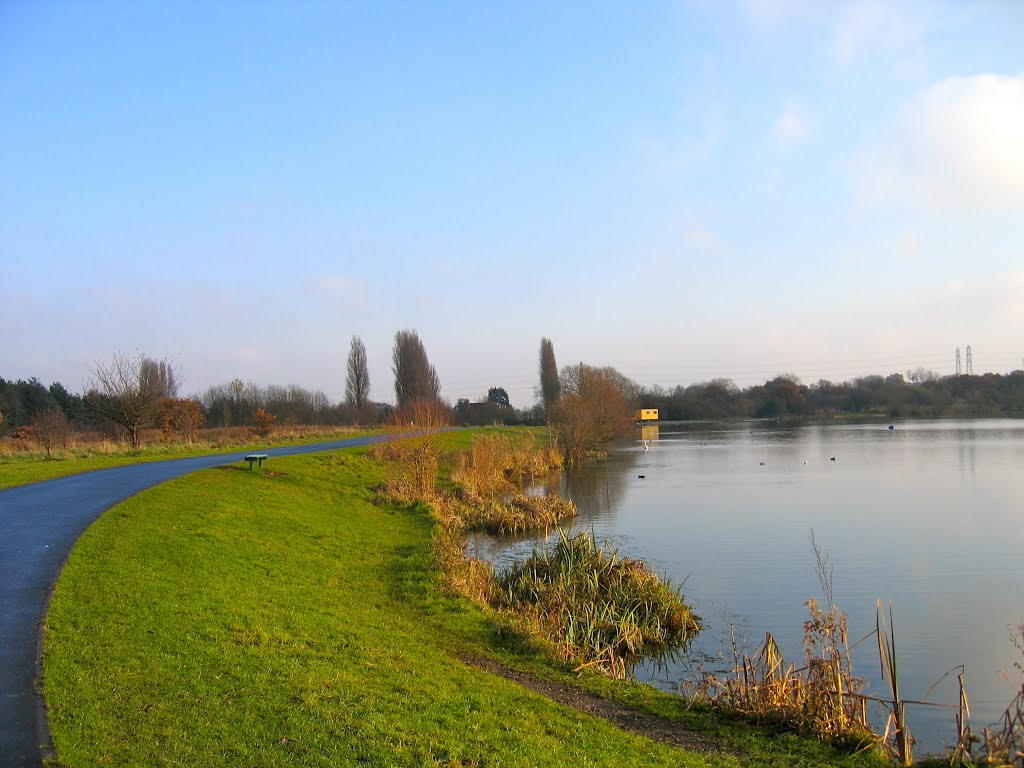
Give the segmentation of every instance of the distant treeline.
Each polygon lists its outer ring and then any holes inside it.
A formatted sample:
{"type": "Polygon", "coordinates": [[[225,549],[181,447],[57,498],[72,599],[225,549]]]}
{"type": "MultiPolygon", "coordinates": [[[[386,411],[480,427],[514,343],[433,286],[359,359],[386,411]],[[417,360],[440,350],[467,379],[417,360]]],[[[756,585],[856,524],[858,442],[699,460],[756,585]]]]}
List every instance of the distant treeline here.
{"type": "MultiPolygon", "coordinates": [[[[823,380],[806,386],[793,376],[781,375],[763,384],[741,389],[731,379],[718,379],[676,388],[641,387],[617,373],[622,391],[636,407],[659,408],[661,420],[696,420],[738,418],[784,418],[846,416],[883,416],[889,418],[975,416],[1024,416],[1024,370],[1005,374],[964,375],[906,380],[903,375],[867,376],[840,383],[823,380]]],[[[318,425],[370,424],[384,420],[392,410],[389,404],[368,403],[360,409],[346,402],[333,403],[324,392],[296,386],[261,386],[236,380],[215,386],[191,398],[200,405],[207,427],[251,426],[259,408],[276,416],[278,423],[318,425]]],[[[88,406],[85,398],[54,381],[48,388],[36,378],[15,381],[0,379],[0,435],[9,435],[32,424],[42,413],[59,410],[75,430],[86,431],[109,429],[110,423],[88,406]]],[[[544,408],[539,405],[524,409],[512,408],[503,389],[496,386],[481,403],[460,400],[453,409],[455,423],[481,424],[486,423],[535,424],[544,422],[544,408]]],[[[561,372],[571,384],[572,367],[561,372]]]]}
{"type": "MultiPolygon", "coordinates": [[[[335,425],[375,422],[390,406],[369,404],[360,410],[343,403],[332,403],[325,393],[296,386],[260,386],[235,380],[227,384],[211,387],[202,394],[188,398],[199,403],[208,427],[252,426],[257,410],[262,409],[275,415],[280,424],[335,425]]],[[[14,434],[21,428],[31,426],[41,414],[55,410],[63,412],[72,428],[81,431],[97,431],[111,428],[110,421],[90,408],[84,395],[71,393],[58,381],[47,387],[34,377],[28,380],[11,381],[0,378],[0,410],[3,420],[0,424],[0,435],[14,434]]]]}
{"type": "Polygon", "coordinates": [[[886,376],[867,376],[840,383],[823,380],[808,386],[791,376],[779,376],[763,384],[741,389],[730,379],[718,379],[668,390],[658,387],[641,389],[638,399],[641,408],[658,408],[662,420],[694,420],[745,417],[775,418],[811,416],[884,416],[890,418],[976,416],[1024,416],[1024,371],[1018,370],[1006,375],[992,373],[929,378],[915,376],[916,381],[908,381],[899,373],[886,376]]]}

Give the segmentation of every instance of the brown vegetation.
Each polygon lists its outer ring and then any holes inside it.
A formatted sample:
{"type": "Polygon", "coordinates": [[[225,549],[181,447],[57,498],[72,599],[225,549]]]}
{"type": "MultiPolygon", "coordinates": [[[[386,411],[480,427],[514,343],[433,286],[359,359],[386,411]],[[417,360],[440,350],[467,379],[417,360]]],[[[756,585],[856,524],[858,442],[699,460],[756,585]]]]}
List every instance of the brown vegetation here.
{"type": "Polygon", "coordinates": [[[632,427],[632,410],[615,377],[606,370],[582,365],[575,369],[571,387],[565,385],[565,375],[561,395],[548,411],[549,423],[555,440],[567,463],[574,463],[594,452],[602,445],[628,434],[632,427]]]}
{"type": "Polygon", "coordinates": [[[44,449],[48,459],[52,454],[52,450],[57,444],[66,449],[71,433],[70,425],[63,411],[56,409],[49,409],[37,415],[32,424],[32,435],[44,449]]]}
{"type": "Polygon", "coordinates": [[[1019,690],[1004,712],[998,725],[993,728],[983,729],[985,760],[989,765],[1012,766],[1016,768],[1024,768],[1024,623],[1020,623],[1011,635],[1011,640],[1022,656],[1013,664],[1020,676],[1019,690]]]}
{"type": "Polygon", "coordinates": [[[555,656],[581,667],[592,667],[615,677],[625,677],[640,657],[669,653],[685,641],[700,627],[675,589],[663,583],[640,562],[623,558],[600,547],[589,533],[571,537],[561,534],[559,546],[499,575],[490,564],[465,556],[463,536],[469,530],[485,530],[503,535],[542,528],[549,530],[576,511],[572,503],[557,496],[531,497],[520,492],[517,485],[525,479],[542,476],[562,462],[558,453],[549,448],[538,448],[532,438],[517,442],[500,435],[478,436],[467,453],[456,458],[452,472],[453,492],[439,492],[435,476],[440,459],[433,433],[418,432],[379,446],[374,452],[387,463],[386,478],[379,491],[388,498],[404,503],[427,502],[438,525],[434,542],[436,564],[446,589],[494,609],[500,623],[546,645],[555,656]]]}
{"type": "Polygon", "coordinates": [[[696,678],[684,682],[683,689],[695,698],[755,719],[781,722],[799,732],[832,741],[852,740],[874,742],[874,737],[868,724],[863,680],[853,674],[846,627],[846,617],[833,604],[826,613],[811,599],[806,604],[810,615],[804,626],[804,664],[785,663],[782,652],[771,633],[767,633],[764,642],[753,655],[742,652],[733,636],[731,669],[725,673],[713,673],[699,669],[696,678]]]}
{"type": "Polygon", "coordinates": [[[262,408],[258,408],[253,417],[253,423],[250,429],[253,435],[263,438],[267,437],[273,432],[276,419],[276,415],[268,412],[262,408]]]}
{"type": "Polygon", "coordinates": [[[199,430],[206,421],[198,402],[188,399],[168,398],[161,403],[160,410],[160,427],[165,441],[171,440],[175,435],[186,441],[188,445],[192,445],[199,430]]]}
{"type": "Polygon", "coordinates": [[[161,403],[166,399],[176,396],[178,387],[178,374],[175,365],[165,360],[157,362],[143,355],[132,357],[118,353],[112,356],[109,361],[97,361],[90,370],[92,375],[84,400],[88,407],[104,418],[124,428],[129,435],[134,448],[139,448],[141,430],[156,424],[161,403]]]}

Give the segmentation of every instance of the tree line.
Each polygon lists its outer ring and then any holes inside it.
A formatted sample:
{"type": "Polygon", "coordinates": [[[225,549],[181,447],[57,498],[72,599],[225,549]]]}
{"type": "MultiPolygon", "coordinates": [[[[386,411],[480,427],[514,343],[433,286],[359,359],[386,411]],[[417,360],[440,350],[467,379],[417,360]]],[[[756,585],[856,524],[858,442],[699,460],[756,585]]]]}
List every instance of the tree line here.
{"type": "Polygon", "coordinates": [[[908,372],[908,378],[899,373],[859,377],[839,383],[823,379],[808,386],[792,375],[780,375],[762,384],[740,389],[729,379],[718,379],[669,390],[658,387],[645,389],[638,401],[641,408],[659,408],[661,418],[667,420],[688,420],[738,418],[768,418],[876,416],[890,418],[912,418],[1024,416],[1024,371],[1019,370],[1006,374],[988,373],[980,375],[937,376],[919,377],[908,372]]]}
{"type": "Polygon", "coordinates": [[[494,386],[477,402],[461,399],[453,406],[441,396],[439,378],[415,329],[395,333],[392,357],[395,403],[372,403],[366,348],[359,336],[352,336],[346,369],[344,400],[334,404],[324,392],[296,386],[260,386],[237,378],[189,397],[179,397],[181,374],[176,365],[166,360],[117,354],[90,367],[84,393],[76,395],[58,381],[46,386],[36,378],[13,381],[0,378],[0,436],[36,436],[49,448],[72,431],[116,430],[138,446],[140,430],[156,427],[190,441],[200,427],[267,427],[271,424],[335,425],[419,422],[468,424],[548,424],[567,456],[581,456],[632,428],[635,408],[658,408],[662,420],[678,421],[738,418],[878,417],[1024,416],[1024,373],[941,376],[922,369],[884,376],[863,376],[839,383],[823,380],[807,386],[793,375],[783,374],[758,385],[741,388],[725,377],[673,388],[641,386],[617,370],[580,363],[558,369],[551,339],[541,339],[535,405],[514,409],[504,387],[494,386]]]}

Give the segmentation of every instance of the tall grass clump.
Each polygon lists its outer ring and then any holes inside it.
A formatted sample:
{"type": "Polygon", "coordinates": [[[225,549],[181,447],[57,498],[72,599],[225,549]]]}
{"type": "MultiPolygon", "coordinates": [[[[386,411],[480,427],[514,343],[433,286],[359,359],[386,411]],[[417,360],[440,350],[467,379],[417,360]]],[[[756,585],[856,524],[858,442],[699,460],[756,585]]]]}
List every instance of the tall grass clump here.
{"type": "Polygon", "coordinates": [[[558,656],[583,668],[596,668],[615,678],[626,678],[636,662],[645,657],[665,657],[686,644],[700,628],[699,620],[685,604],[678,590],[661,580],[640,561],[625,558],[600,546],[589,531],[571,536],[560,530],[557,545],[509,568],[496,576],[495,607],[522,616],[529,626],[553,647],[558,656]]]}
{"type": "Polygon", "coordinates": [[[487,434],[474,437],[469,450],[458,455],[452,473],[452,480],[456,485],[461,496],[468,499],[485,498],[516,492],[523,483],[546,476],[553,470],[562,467],[562,455],[553,446],[538,446],[535,438],[531,434],[515,441],[501,434],[487,434]]]}
{"type": "Polygon", "coordinates": [[[903,766],[910,766],[913,762],[912,750],[914,741],[910,733],[906,717],[906,702],[901,693],[899,682],[899,670],[897,660],[892,604],[889,604],[889,619],[887,623],[880,599],[877,604],[876,621],[876,635],[878,642],[880,665],[882,677],[889,687],[890,697],[885,703],[889,711],[887,716],[885,732],[882,737],[883,744],[888,744],[896,757],[903,766]]]}
{"type": "Polygon", "coordinates": [[[389,439],[376,445],[371,454],[383,463],[385,470],[385,479],[379,489],[382,496],[390,500],[406,504],[422,501],[430,502],[436,497],[440,452],[439,438],[442,430],[450,424],[450,414],[436,402],[424,400],[414,400],[392,415],[388,422],[389,439]]]}
{"type": "Polygon", "coordinates": [[[518,535],[533,530],[553,530],[561,521],[576,515],[575,504],[555,494],[534,496],[524,494],[521,489],[524,483],[549,474],[562,465],[561,453],[549,446],[539,447],[532,435],[514,441],[503,435],[492,434],[475,437],[469,450],[456,456],[451,478],[455,486],[455,495],[461,503],[462,517],[466,530],[487,532],[498,535],[518,535]]]}

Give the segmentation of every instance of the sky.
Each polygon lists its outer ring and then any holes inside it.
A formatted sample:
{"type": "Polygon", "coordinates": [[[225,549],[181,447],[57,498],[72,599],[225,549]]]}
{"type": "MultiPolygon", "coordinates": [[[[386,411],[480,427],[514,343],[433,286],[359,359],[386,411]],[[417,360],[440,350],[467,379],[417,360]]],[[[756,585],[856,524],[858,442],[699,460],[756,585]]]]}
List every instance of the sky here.
{"type": "Polygon", "coordinates": [[[1024,7],[1022,2],[823,2],[694,0],[690,2],[127,2],[0,0],[0,375],[84,387],[90,366],[119,352],[168,359],[179,365],[189,394],[238,378],[260,384],[297,384],[342,399],[350,338],[359,334],[367,347],[373,399],[394,401],[391,350],[396,330],[416,329],[449,399],[483,399],[490,387],[503,386],[519,408],[535,402],[540,338],[552,338],[558,364],[612,365],[641,384],[669,387],[728,376],[744,387],[789,372],[807,383],[927,368],[953,374],[955,349],[971,346],[974,372],[1007,372],[1024,366],[1024,7]]]}

